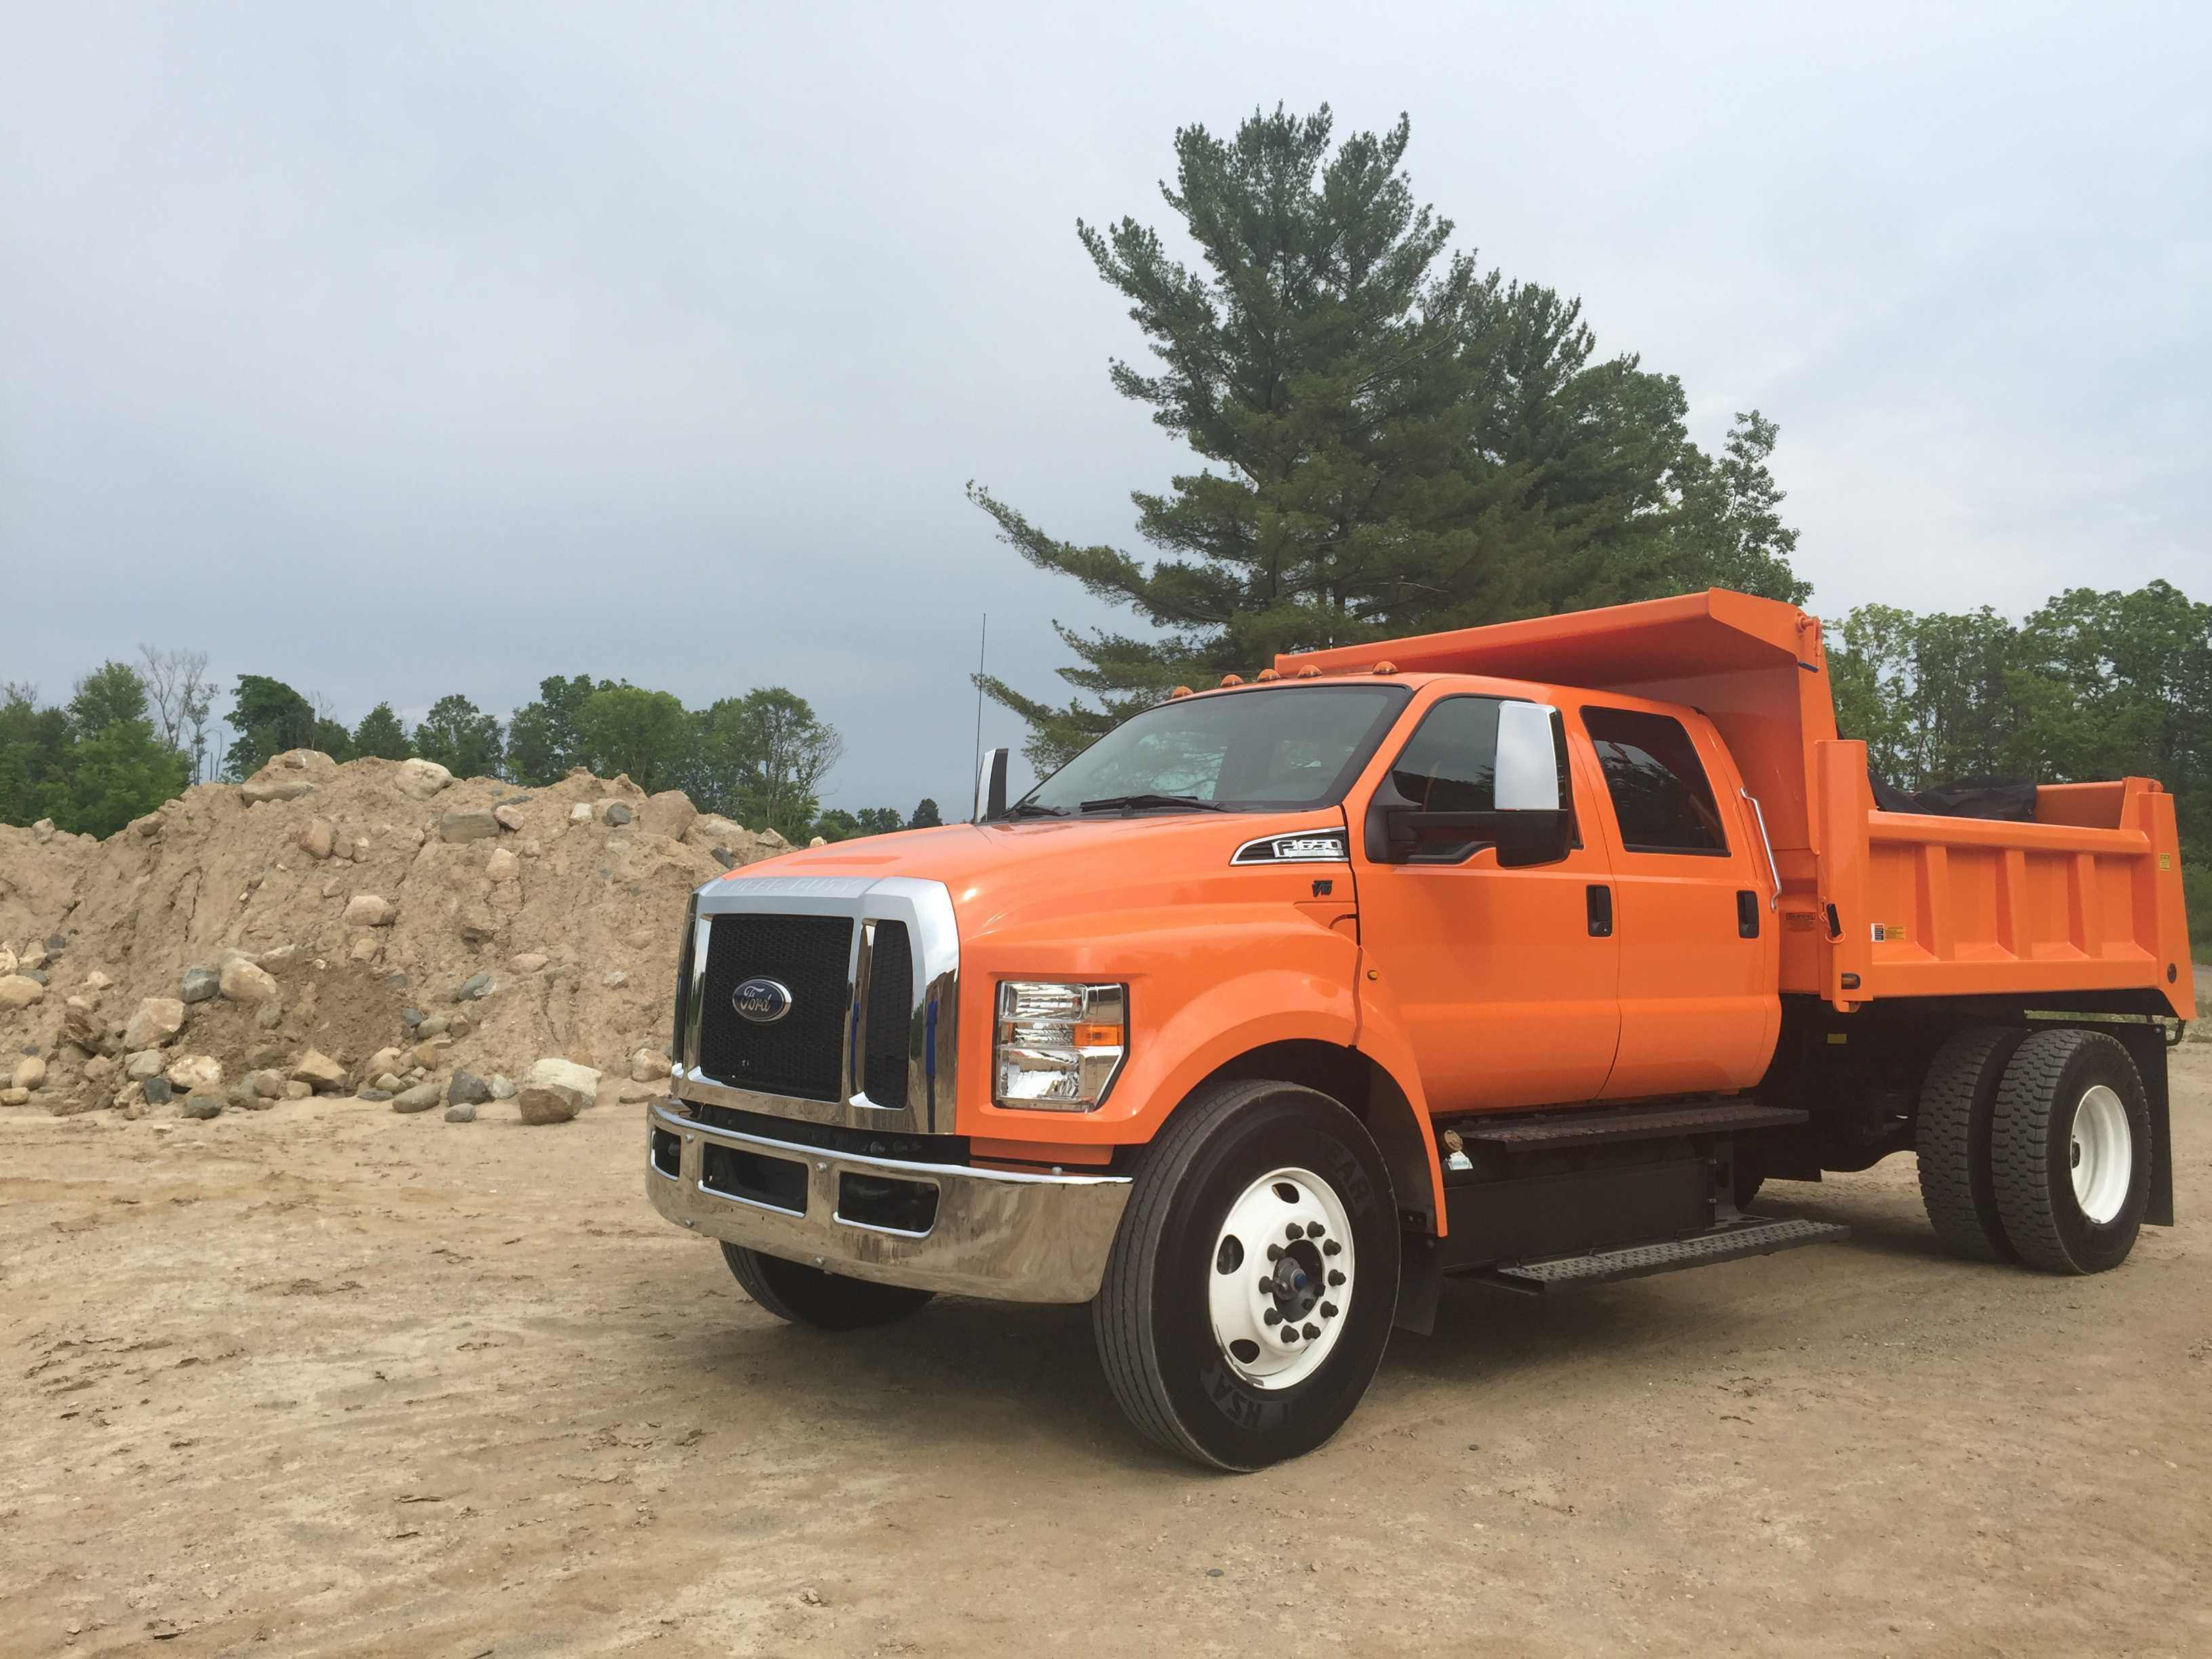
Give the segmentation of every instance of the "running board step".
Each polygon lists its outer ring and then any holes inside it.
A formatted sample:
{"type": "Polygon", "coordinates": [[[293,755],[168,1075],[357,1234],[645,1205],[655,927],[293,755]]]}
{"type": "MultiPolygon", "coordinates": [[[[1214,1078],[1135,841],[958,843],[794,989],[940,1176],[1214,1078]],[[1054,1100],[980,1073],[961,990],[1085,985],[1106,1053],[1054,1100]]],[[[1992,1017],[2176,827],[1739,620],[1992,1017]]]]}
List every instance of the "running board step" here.
{"type": "Polygon", "coordinates": [[[1839,1242],[1850,1237],[1847,1226],[1806,1219],[1768,1220],[1749,1218],[1682,1240],[1609,1249],[1583,1255],[1500,1267],[1483,1276],[1504,1288],[1539,1293],[1652,1275],[1826,1242],[1839,1242]]]}
{"type": "Polygon", "coordinates": [[[1455,1119],[1448,1125],[1464,1142],[1518,1152],[1595,1144],[1743,1132],[1801,1126],[1809,1120],[1807,1112],[1739,1101],[1723,1101],[1708,1103],[1595,1110],[1556,1110],[1493,1121],[1455,1119]]]}

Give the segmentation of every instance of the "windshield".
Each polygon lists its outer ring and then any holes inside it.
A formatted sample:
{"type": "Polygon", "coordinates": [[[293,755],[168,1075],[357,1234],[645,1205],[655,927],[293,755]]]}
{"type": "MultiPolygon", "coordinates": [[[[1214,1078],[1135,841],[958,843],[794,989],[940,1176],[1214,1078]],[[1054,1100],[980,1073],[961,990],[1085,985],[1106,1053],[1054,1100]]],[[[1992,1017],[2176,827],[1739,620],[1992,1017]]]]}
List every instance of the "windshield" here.
{"type": "Polygon", "coordinates": [[[1053,813],[1174,809],[1288,810],[1338,802],[1411,695],[1402,685],[1284,686],[1169,702],[1135,715],[1092,745],[1030,793],[1013,810],[1053,813]]]}

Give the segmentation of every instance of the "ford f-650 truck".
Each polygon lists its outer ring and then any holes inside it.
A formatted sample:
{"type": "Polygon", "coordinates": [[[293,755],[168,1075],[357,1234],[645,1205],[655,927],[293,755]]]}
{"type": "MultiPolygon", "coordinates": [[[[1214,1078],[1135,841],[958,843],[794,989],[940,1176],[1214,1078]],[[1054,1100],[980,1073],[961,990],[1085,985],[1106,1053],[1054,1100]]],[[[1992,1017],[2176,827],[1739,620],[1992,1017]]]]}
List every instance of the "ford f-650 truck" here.
{"type": "Polygon", "coordinates": [[[1315,1448],[1345,1422],[1375,1374],[1393,1326],[1431,1329],[1446,1276],[1535,1295],[1838,1237],[1840,1226],[1759,1213],[1762,1181],[1812,1181],[1911,1151],[1936,1236],[1956,1254],[2067,1274],[2116,1267],[2143,1224],[2172,1223],[2165,1041],[2194,1006],[2172,798],[2148,779],[2040,787],[2028,822],[1879,810],[1863,743],[1838,739],[1820,623],[1787,605],[1719,592],[1292,656],[1137,714],[1011,806],[993,803],[976,822],[800,851],[731,872],[698,890],[681,944],[671,1097],[649,1108],[647,1192],[664,1216],[720,1242],[741,1285],[782,1319],[843,1331],[899,1319],[939,1294],[1091,1304],[1101,1361],[1126,1412],[1155,1441],[1211,1465],[1246,1471],[1315,1448]]]}

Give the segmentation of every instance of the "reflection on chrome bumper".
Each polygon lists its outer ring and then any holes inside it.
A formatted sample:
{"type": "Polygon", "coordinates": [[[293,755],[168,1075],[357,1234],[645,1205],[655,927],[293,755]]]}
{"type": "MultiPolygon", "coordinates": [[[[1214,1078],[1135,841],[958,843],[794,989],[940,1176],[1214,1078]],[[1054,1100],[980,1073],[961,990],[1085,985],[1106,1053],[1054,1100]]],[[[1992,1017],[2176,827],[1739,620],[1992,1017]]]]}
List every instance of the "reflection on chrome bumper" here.
{"type": "Polygon", "coordinates": [[[1042,1303],[1079,1303],[1095,1297],[1130,1188],[1129,1178],[1116,1176],[1030,1174],[848,1154],[703,1125],[657,1103],[650,1109],[646,1188],[655,1207],[671,1220],[710,1237],[863,1279],[983,1297],[1042,1303]],[[934,1189],[934,1212],[924,1231],[909,1231],[850,1220],[837,1212],[847,1176],[934,1189]],[[762,1168],[791,1186],[769,1199],[735,1196],[706,1183],[709,1147],[774,1161],[762,1168]],[[651,1152],[654,1133],[676,1137],[677,1172],[670,1175],[651,1152]]]}

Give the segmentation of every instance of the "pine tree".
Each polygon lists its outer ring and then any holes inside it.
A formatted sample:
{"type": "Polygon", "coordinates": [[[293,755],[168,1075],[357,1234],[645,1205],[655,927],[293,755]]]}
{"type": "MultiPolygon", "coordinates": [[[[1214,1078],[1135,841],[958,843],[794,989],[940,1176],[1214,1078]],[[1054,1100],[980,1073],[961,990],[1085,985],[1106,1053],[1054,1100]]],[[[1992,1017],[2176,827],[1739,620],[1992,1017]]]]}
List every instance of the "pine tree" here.
{"type": "Polygon", "coordinates": [[[1204,257],[1202,271],[1172,259],[1157,232],[1130,219],[1077,233],[1102,278],[1123,296],[1158,362],[1151,373],[1117,360],[1110,381],[1206,463],[1161,492],[1136,492],[1139,534],[1163,556],[1148,564],[1118,548],[1060,542],[981,485],[969,494],[1024,557],[1139,614],[1151,635],[1058,629],[1080,664],[1060,672],[1083,697],[1055,708],[987,677],[983,689],[1030,722],[1030,757],[1048,768],[1174,685],[1262,665],[1275,652],[1525,616],[1696,586],[1727,535],[1786,554],[1773,531],[1754,523],[1765,456],[1745,450],[1746,477],[1719,471],[1687,439],[1681,386],[1626,357],[1601,359],[1577,301],[1479,270],[1473,253],[1446,254],[1454,225],[1417,202],[1401,164],[1411,128],[1350,136],[1331,153],[1332,118],[1326,106],[1311,117],[1255,113],[1226,141],[1194,125],[1176,134],[1176,183],[1162,192],[1204,257]]]}
{"type": "Polygon", "coordinates": [[[414,751],[403,723],[388,702],[380,702],[362,720],[353,733],[352,744],[357,756],[397,761],[409,758],[414,751]]]}

